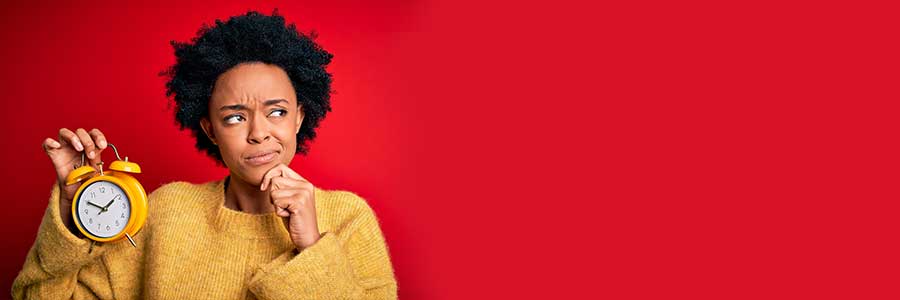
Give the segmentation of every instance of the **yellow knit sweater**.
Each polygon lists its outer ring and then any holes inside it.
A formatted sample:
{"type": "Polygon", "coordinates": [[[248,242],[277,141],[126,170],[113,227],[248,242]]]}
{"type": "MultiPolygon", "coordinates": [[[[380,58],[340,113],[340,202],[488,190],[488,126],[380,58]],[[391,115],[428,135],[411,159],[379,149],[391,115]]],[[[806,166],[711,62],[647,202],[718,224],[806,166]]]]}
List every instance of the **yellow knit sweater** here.
{"type": "Polygon", "coordinates": [[[30,250],[23,268],[13,284],[12,294],[15,299],[135,299],[139,298],[160,299],[397,299],[397,287],[387,248],[375,215],[365,200],[350,192],[315,189],[317,220],[321,236],[319,241],[297,254],[280,217],[274,214],[254,215],[224,208],[224,180],[201,184],[177,182],[164,185],[149,195],[150,208],[146,227],[134,237],[138,247],[134,248],[126,241],[92,245],[89,240],[77,238],[62,224],[59,213],[59,187],[54,187],[34,245],[30,250]]]}

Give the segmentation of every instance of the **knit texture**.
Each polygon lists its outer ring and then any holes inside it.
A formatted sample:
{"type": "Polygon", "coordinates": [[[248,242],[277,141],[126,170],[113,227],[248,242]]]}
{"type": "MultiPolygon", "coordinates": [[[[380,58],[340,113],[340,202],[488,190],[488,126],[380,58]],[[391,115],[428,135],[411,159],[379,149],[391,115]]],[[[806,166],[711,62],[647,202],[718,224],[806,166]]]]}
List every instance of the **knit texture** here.
{"type": "Polygon", "coordinates": [[[350,192],[315,189],[315,200],[318,227],[322,237],[315,244],[297,253],[281,218],[274,214],[255,215],[224,208],[224,180],[200,184],[177,182],[164,185],[149,195],[150,208],[146,225],[135,237],[138,248],[133,248],[127,239],[105,244],[75,237],[61,222],[59,208],[60,190],[55,184],[35,242],[28,254],[22,270],[13,284],[12,295],[15,299],[287,299],[397,299],[397,286],[387,247],[375,215],[364,199],[350,192]]]}

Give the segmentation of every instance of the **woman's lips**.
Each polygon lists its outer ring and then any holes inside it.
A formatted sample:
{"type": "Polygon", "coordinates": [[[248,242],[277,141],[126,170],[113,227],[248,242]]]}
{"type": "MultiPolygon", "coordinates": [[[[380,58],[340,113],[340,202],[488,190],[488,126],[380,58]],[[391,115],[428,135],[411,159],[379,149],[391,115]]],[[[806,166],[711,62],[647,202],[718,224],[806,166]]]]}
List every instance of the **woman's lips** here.
{"type": "Polygon", "coordinates": [[[277,150],[270,152],[258,154],[245,158],[244,159],[248,164],[257,166],[266,164],[274,161],[278,154],[277,150]]]}

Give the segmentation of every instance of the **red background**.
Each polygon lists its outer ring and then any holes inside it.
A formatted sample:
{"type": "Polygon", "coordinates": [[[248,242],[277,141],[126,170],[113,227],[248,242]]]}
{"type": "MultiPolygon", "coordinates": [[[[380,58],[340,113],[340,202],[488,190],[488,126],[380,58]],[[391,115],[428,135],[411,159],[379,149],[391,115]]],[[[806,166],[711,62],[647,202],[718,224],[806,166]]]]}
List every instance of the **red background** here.
{"type": "Polygon", "coordinates": [[[7,245],[1,250],[0,289],[8,290],[34,237],[54,177],[39,143],[62,127],[98,127],[146,172],[140,178],[149,190],[176,179],[197,182],[220,179],[226,172],[195,151],[189,134],[176,130],[158,72],[174,61],[167,41],[189,39],[201,24],[253,9],[269,12],[274,6],[302,29],[319,31],[319,42],[334,55],[334,111],[326,119],[308,157],[298,157],[291,166],[320,187],[352,190],[367,198],[382,221],[404,299],[533,298],[898,298],[897,114],[897,9],[872,2],[823,2],[731,3],[693,1],[673,3],[586,4],[563,2],[466,3],[458,1],[319,2],[211,2],[126,4],[112,2],[89,7],[69,3],[1,4],[0,37],[4,131],[2,153],[6,162],[1,182],[7,183],[0,226],[7,245]]]}

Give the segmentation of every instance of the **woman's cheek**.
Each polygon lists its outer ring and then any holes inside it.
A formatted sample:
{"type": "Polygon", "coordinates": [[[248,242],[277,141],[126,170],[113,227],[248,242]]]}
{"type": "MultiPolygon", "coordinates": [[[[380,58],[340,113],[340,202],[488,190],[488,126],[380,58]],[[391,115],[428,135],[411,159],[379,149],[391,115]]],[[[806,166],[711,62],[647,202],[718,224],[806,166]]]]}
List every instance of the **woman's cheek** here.
{"type": "Polygon", "coordinates": [[[243,160],[240,154],[240,151],[231,147],[226,143],[220,143],[219,148],[220,153],[227,166],[231,169],[238,169],[242,168],[243,160]]]}

